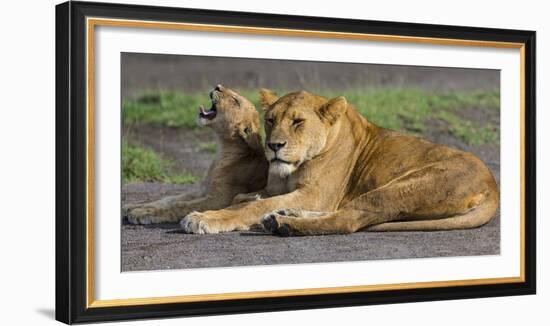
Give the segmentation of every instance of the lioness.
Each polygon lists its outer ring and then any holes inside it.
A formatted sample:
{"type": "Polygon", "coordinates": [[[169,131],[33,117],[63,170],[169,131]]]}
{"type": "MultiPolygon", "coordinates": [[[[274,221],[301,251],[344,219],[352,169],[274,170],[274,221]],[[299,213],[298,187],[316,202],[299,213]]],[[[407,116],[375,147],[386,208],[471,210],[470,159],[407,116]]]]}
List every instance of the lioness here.
{"type": "Polygon", "coordinates": [[[353,232],[366,228],[377,231],[420,230],[445,230],[477,227],[488,222],[495,213],[499,203],[499,196],[495,180],[485,164],[472,154],[379,127],[367,120],[342,96],[330,100],[304,91],[291,93],[279,98],[271,92],[263,91],[262,101],[267,108],[265,116],[266,141],[265,154],[270,163],[269,174],[278,176],[285,181],[286,194],[235,205],[223,210],[190,213],[180,223],[185,232],[200,233],[213,233],[235,230],[245,230],[260,222],[265,230],[280,235],[315,235],[353,232]]]}
{"type": "Polygon", "coordinates": [[[263,147],[259,130],[260,126],[259,115],[255,107],[249,100],[226,87],[218,85],[210,93],[212,106],[208,111],[200,106],[199,119],[199,124],[213,129],[218,137],[218,156],[210,167],[207,177],[206,188],[203,194],[186,194],[168,197],[149,203],[125,207],[125,215],[130,223],[141,224],[176,222],[190,212],[206,210],[219,209],[229,206],[236,195],[262,189],[266,185],[268,165],[263,152],[263,147]]]}

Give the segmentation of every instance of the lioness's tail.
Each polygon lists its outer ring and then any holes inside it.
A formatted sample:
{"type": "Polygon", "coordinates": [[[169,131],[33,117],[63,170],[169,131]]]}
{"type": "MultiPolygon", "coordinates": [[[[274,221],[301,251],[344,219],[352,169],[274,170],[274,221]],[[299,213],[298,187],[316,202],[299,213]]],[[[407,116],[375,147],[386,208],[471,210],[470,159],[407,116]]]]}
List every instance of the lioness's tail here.
{"type": "Polygon", "coordinates": [[[478,227],[487,223],[494,216],[499,204],[499,196],[497,191],[493,191],[481,204],[472,210],[464,214],[442,219],[432,220],[404,221],[382,223],[377,225],[372,226],[366,229],[368,231],[432,231],[444,230],[465,229],[478,227]]]}

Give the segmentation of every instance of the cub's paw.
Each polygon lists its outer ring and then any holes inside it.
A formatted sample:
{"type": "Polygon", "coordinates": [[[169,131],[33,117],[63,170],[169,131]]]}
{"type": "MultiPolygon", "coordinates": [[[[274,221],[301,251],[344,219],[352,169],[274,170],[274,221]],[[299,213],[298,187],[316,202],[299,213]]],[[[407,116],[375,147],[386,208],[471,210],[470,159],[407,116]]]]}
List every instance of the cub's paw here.
{"type": "Polygon", "coordinates": [[[212,234],[220,232],[211,226],[208,220],[208,216],[204,213],[194,211],[183,218],[180,222],[180,226],[182,230],[186,233],[199,234],[212,234]]]}
{"type": "Polygon", "coordinates": [[[125,212],[123,216],[127,219],[129,223],[134,224],[140,224],[144,225],[151,224],[172,222],[172,218],[166,216],[162,216],[162,211],[157,208],[153,206],[143,206],[130,209],[125,212]]]}
{"type": "Polygon", "coordinates": [[[122,205],[122,211],[125,212],[126,212],[134,208],[141,206],[143,204],[139,204],[140,203],[136,204],[126,204],[122,205]]]}
{"type": "Polygon", "coordinates": [[[279,209],[273,212],[274,213],[275,213],[282,216],[293,217],[302,217],[304,211],[299,209],[279,209]]]}
{"type": "Polygon", "coordinates": [[[257,193],[247,193],[245,194],[237,194],[234,198],[232,202],[232,205],[238,204],[246,202],[256,201],[261,199],[261,195],[257,193]]]}
{"type": "Polygon", "coordinates": [[[309,211],[301,209],[279,209],[275,211],[274,212],[282,216],[298,218],[303,218],[320,217],[327,214],[327,212],[315,211],[309,211]]]}
{"type": "Polygon", "coordinates": [[[143,204],[126,204],[121,207],[121,214],[123,219],[127,218],[128,213],[133,209],[143,206],[143,204]]]}

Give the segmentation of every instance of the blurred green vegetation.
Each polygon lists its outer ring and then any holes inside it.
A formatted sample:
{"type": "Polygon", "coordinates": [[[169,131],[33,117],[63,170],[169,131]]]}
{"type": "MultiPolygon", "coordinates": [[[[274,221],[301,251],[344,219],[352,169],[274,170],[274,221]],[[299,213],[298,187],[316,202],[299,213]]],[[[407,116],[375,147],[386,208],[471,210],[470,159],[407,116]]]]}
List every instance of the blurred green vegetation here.
{"type": "Polygon", "coordinates": [[[479,146],[488,143],[493,143],[495,144],[499,142],[498,127],[492,125],[491,123],[477,124],[470,120],[464,120],[449,112],[445,111],[441,111],[437,113],[437,118],[448,122],[451,133],[457,137],[463,140],[470,145],[474,145],[479,146]]]}
{"type": "Polygon", "coordinates": [[[161,156],[152,150],[144,148],[139,146],[129,145],[127,141],[123,141],[122,146],[122,167],[123,183],[150,182],[160,182],[176,184],[185,184],[194,183],[200,180],[200,177],[187,173],[170,173],[173,162],[161,156]]]}
{"type": "MultiPolygon", "coordinates": [[[[446,92],[429,92],[417,89],[388,89],[386,90],[354,91],[340,92],[347,100],[355,106],[357,110],[371,121],[380,126],[391,129],[421,135],[426,132],[428,127],[426,123],[429,119],[437,119],[442,120],[449,124],[449,131],[456,137],[470,145],[479,145],[498,142],[498,127],[487,123],[481,123],[474,118],[468,119],[460,116],[459,111],[466,108],[474,108],[478,110],[498,110],[500,106],[500,91],[446,92]]],[[[338,93],[329,94],[326,97],[338,96],[338,93]]]]}
{"type": "MultiPolygon", "coordinates": [[[[458,91],[446,92],[428,91],[412,88],[398,88],[396,89],[355,89],[340,91],[331,91],[313,92],[329,98],[337,96],[345,96],[349,103],[352,103],[359,112],[378,125],[390,129],[420,134],[426,131],[426,121],[430,119],[439,119],[447,122],[451,133],[471,145],[479,145],[498,141],[497,126],[481,123],[473,118],[466,119],[458,114],[459,110],[466,108],[474,108],[480,110],[494,110],[500,108],[500,94],[498,90],[488,91],[458,91]]],[[[123,120],[125,125],[142,124],[151,124],[159,126],[197,128],[197,109],[200,104],[207,106],[209,102],[207,92],[197,93],[169,92],[148,92],[135,99],[124,101],[123,106],[123,120]]],[[[253,90],[236,90],[241,94],[249,99],[259,108],[259,101],[257,91],[253,90]]],[[[208,143],[203,150],[210,151],[216,150],[208,143]]],[[[278,90],[277,94],[284,94],[288,91],[278,90]]]]}
{"type": "Polygon", "coordinates": [[[200,142],[198,145],[199,149],[202,151],[204,151],[210,153],[216,153],[217,149],[217,143],[213,141],[208,141],[206,142],[200,142]]]}
{"type": "MultiPolygon", "coordinates": [[[[487,121],[478,121],[479,116],[488,116],[483,114],[470,117],[463,110],[486,110],[492,116],[500,107],[500,94],[498,90],[490,91],[454,91],[450,92],[428,91],[411,88],[400,88],[396,89],[370,89],[364,90],[356,89],[341,91],[311,91],[329,98],[343,96],[365,117],[380,126],[421,136],[429,131],[430,121],[437,120],[444,121],[450,133],[470,145],[499,144],[499,126],[487,121]]],[[[167,127],[177,127],[191,129],[199,128],[196,123],[199,105],[208,106],[210,101],[206,92],[189,94],[180,92],[147,92],[137,98],[123,102],[123,122],[126,127],[145,124],[167,127]]],[[[173,172],[174,162],[151,150],[123,141],[123,183],[144,182],[159,182],[184,184],[198,182],[201,177],[188,173],[173,172]]],[[[257,90],[235,90],[256,104],[256,108],[260,108],[257,90]]],[[[211,153],[216,153],[216,143],[211,141],[197,142],[198,150],[211,153]]],[[[276,90],[277,94],[287,94],[286,90],[276,90]]],[[[262,117],[264,113],[259,110],[262,117]]]]}

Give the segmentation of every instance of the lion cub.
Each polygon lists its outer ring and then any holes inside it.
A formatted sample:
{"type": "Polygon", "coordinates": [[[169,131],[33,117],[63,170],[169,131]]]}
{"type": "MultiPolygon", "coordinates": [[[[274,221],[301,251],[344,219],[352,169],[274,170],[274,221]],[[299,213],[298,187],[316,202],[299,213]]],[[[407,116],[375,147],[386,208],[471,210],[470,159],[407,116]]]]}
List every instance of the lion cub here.
{"type": "Polygon", "coordinates": [[[228,88],[218,85],[210,93],[212,107],[206,111],[201,105],[199,109],[198,124],[214,129],[217,136],[220,149],[216,158],[210,168],[206,180],[206,190],[201,194],[185,194],[167,197],[153,202],[136,205],[128,206],[123,209],[123,215],[131,224],[144,224],[177,222],[189,213],[195,211],[215,210],[224,208],[230,205],[237,194],[254,192],[264,188],[267,181],[268,163],[265,158],[263,147],[259,130],[260,126],[259,115],[254,105],[246,98],[228,88]]]}

